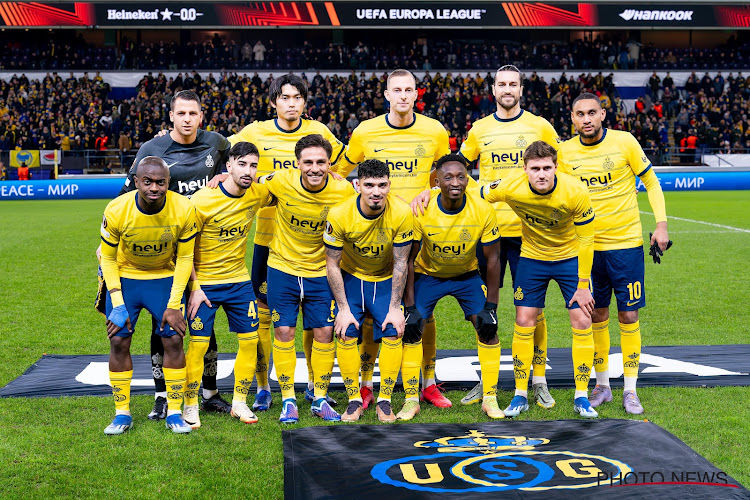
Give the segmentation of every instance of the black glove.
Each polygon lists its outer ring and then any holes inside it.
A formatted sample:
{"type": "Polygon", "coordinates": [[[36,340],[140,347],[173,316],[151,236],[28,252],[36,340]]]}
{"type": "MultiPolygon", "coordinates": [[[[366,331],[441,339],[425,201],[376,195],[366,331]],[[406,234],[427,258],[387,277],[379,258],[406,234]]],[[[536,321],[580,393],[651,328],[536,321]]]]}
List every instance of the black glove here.
{"type": "Polygon", "coordinates": [[[415,306],[407,306],[405,309],[405,331],[403,337],[403,342],[410,344],[416,343],[420,341],[422,337],[424,326],[426,322],[421,315],[415,306]]]}
{"type": "MultiPolygon", "coordinates": [[[[661,263],[661,256],[663,256],[663,252],[656,241],[650,248],[649,255],[652,256],[654,263],[659,264],[661,263]]],[[[673,244],[672,240],[669,240],[665,250],[668,250],[673,244]]],[[[649,233],[649,242],[652,236],[652,233],[649,233]]]]}
{"type": "Polygon", "coordinates": [[[480,341],[486,343],[491,340],[496,336],[498,327],[497,318],[497,304],[488,302],[486,302],[483,309],[477,316],[477,333],[480,341]]]}

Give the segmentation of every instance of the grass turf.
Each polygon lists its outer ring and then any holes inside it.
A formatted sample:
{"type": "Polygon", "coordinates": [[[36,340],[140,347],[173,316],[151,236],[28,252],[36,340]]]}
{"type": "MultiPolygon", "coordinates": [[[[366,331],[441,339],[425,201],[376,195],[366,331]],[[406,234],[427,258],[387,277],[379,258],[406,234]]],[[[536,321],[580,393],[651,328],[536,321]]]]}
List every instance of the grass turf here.
{"type": "MultiPolygon", "coordinates": [[[[272,412],[260,415],[260,424],[246,427],[230,417],[202,414],[203,428],[188,436],[171,435],[162,424],[145,420],[153,398],[134,396],[132,406],[136,426],[124,436],[112,438],[101,434],[112,415],[111,399],[91,397],[23,399],[0,399],[0,470],[11,471],[3,482],[3,493],[9,497],[76,496],[80,497],[123,496],[142,497],[166,494],[177,497],[212,495],[282,498],[283,460],[277,413],[281,402],[276,392],[272,412]]],[[[98,229],[106,200],[5,202],[0,208],[0,386],[15,378],[44,353],[73,354],[109,352],[102,319],[91,307],[96,285],[94,248],[99,244],[98,229]]],[[[667,253],[661,266],[647,263],[646,285],[648,305],[641,318],[644,345],[734,344],[748,342],[750,288],[746,282],[750,272],[750,233],[673,218],[668,225],[675,246],[667,253]]],[[[750,387],[732,388],[644,388],[639,390],[648,419],[670,431],[740,482],[750,486],[750,409],[750,387]]],[[[667,192],[668,214],[677,217],[750,230],[746,216],[750,203],[746,192],[667,192]]],[[[437,307],[439,349],[474,349],[474,336],[454,300],[448,298],[437,307]]],[[[550,348],[570,346],[570,329],[559,291],[551,285],[547,303],[550,348]]],[[[448,395],[457,405],[448,411],[425,407],[414,422],[472,422],[485,420],[478,405],[464,407],[456,403],[464,394],[451,391],[448,395]]],[[[550,412],[534,406],[523,419],[572,419],[572,391],[552,391],[559,404],[550,412]]],[[[509,288],[502,289],[500,305],[501,341],[504,347],[510,347],[513,312],[509,288]]],[[[237,339],[227,331],[224,316],[219,314],[218,341],[222,352],[236,351],[237,339]]],[[[600,409],[602,418],[626,418],[616,390],[615,401],[600,409]]],[[[143,325],[133,341],[133,353],[147,353],[149,346],[143,325]]],[[[301,426],[323,424],[309,415],[309,404],[300,402],[301,426]]],[[[373,411],[366,412],[362,423],[378,424],[373,411]]],[[[653,225],[653,216],[643,215],[645,234],[653,225]]],[[[403,392],[393,396],[396,411],[403,402],[403,392]]],[[[500,394],[501,407],[511,399],[511,393],[500,394]]],[[[641,209],[649,211],[645,195],[640,195],[641,209]]],[[[618,335],[612,334],[612,345],[619,345],[618,335]]],[[[342,402],[344,393],[333,394],[342,402]]]]}

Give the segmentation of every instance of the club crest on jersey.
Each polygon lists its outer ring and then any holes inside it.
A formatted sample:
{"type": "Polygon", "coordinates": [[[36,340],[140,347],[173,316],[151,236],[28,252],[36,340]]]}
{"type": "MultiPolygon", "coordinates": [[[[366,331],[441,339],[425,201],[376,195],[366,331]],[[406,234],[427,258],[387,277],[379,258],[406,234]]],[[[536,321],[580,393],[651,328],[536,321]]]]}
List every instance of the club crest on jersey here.
{"type": "Polygon", "coordinates": [[[418,144],[416,148],[415,149],[414,154],[419,157],[426,155],[426,150],[423,146],[422,144],[418,144]]]}
{"type": "Polygon", "coordinates": [[[524,296],[523,292],[521,287],[519,285],[516,290],[514,294],[514,298],[517,300],[523,300],[524,296]]]}
{"type": "Polygon", "coordinates": [[[550,215],[550,217],[552,220],[557,222],[558,221],[562,218],[562,214],[559,209],[554,209],[550,215]]]}
{"type": "Polygon", "coordinates": [[[381,229],[378,234],[376,240],[379,243],[387,243],[388,241],[388,239],[384,230],[381,229]]]}
{"type": "Polygon", "coordinates": [[[330,208],[329,206],[325,206],[323,210],[321,211],[320,216],[321,218],[326,219],[330,208]]]}
{"type": "Polygon", "coordinates": [[[205,162],[205,166],[210,169],[214,167],[214,161],[213,156],[209,153],[206,158],[205,162]]]}
{"type": "Polygon", "coordinates": [[[173,241],[174,237],[170,230],[165,230],[163,234],[160,237],[160,241],[165,242],[173,241]]]}
{"type": "Polygon", "coordinates": [[[255,212],[253,208],[249,208],[246,214],[246,219],[250,221],[251,220],[255,217],[255,212]]]}
{"type": "Polygon", "coordinates": [[[471,236],[470,232],[466,229],[464,228],[460,233],[458,238],[462,241],[469,241],[471,240],[471,236]]]}
{"type": "Polygon", "coordinates": [[[196,330],[194,331],[202,330],[203,328],[203,324],[201,319],[200,319],[197,315],[193,321],[192,320],[191,326],[191,330],[196,330]]]}
{"type": "Polygon", "coordinates": [[[527,142],[523,136],[524,135],[519,135],[519,136],[516,142],[516,146],[520,148],[524,148],[527,146],[527,142]]]}
{"type": "Polygon", "coordinates": [[[604,170],[610,170],[614,168],[614,162],[609,159],[611,158],[607,157],[606,156],[605,160],[602,165],[604,170]]]}

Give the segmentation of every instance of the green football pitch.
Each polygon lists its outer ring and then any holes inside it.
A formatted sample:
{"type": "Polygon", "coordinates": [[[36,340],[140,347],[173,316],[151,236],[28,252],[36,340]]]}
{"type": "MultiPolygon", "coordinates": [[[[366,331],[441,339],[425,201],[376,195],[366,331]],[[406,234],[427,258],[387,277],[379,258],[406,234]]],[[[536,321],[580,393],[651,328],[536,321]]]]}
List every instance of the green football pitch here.
{"type": "MultiPolygon", "coordinates": [[[[4,471],[0,495],[12,498],[41,497],[230,497],[283,498],[283,459],[278,411],[280,400],[276,392],[271,412],[260,415],[260,424],[248,426],[226,416],[202,415],[203,427],[189,435],[172,435],[162,424],[145,419],[154,399],[150,396],[134,396],[132,406],[136,426],[123,436],[107,437],[102,432],[114,413],[110,398],[88,397],[0,399],[0,470],[4,471]]],[[[108,348],[102,317],[92,309],[97,262],[94,253],[105,200],[0,202],[0,387],[20,375],[43,354],[107,354],[108,348]]],[[[644,345],[705,345],[750,343],[750,193],[749,192],[666,192],[670,235],[675,244],[659,266],[646,261],[648,304],[641,318],[644,345]]],[[[645,388],[638,390],[646,410],[644,417],[670,431],[731,476],[750,487],[750,387],[720,388],[645,388]]],[[[437,309],[438,349],[474,349],[474,337],[454,300],[446,298],[437,309]]],[[[449,392],[456,406],[448,411],[425,407],[414,422],[468,423],[487,420],[477,405],[466,407],[457,404],[462,393],[449,392]]],[[[550,347],[570,347],[571,335],[561,296],[553,284],[547,302],[550,347]]],[[[559,404],[550,412],[534,406],[525,419],[573,419],[572,390],[552,391],[559,404]]],[[[502,289],[499,314],[502,347],[510,347],[513,319],[512,303],[509,288],[502,289]]],[[[237,351],[237,339],[227,331],[222,313],[216,331],[221,352],[237,351]]],[[[614,402],[600,408],[601,418],[629,418],[620,405],[622,391],[616,391],[614,402]]],[[[143,318],[133,342],[133,353],[148,353],[148,336],[143,318]]],[[[300,426],[322,425],[308,413],[309,404],[300,404],[300,426]]],[[[645,237],[654,225],[652,215],[643,213],[645,237]]],[[[645,194],[638,195],[643,212],[651,212],[645,194]]],[[[373,411],[367,412],[362,423],[378,424],[373,411]]],[[[394,408],[399,409],[404,399],[402,393],[394,395],[394,408]]],[[[502,407],[513,394],[505,392],[498,395],[502,407]]],[[[343,402],[343,392],[332,395],[343,402]]],[[[616,333],[611,344],[620,344],[616,333]]]]}

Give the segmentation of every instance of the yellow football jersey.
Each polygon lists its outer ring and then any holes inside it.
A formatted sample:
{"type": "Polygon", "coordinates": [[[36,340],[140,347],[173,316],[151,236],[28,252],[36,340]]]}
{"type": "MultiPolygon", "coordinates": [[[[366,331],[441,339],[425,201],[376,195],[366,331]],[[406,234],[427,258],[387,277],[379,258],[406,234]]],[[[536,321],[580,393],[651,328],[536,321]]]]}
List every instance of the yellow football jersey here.
{"type": "Polygon", "coordinates": [[[344,180],[335,180],[329,175],[323,188],[317,191],[309,191],[302,184],[300,172],[295,170],[276,171],[260,180],[278,200],[275,212],[275,234],[270,246],[269,267],[300,277],[321,277],[326,275],[325,251],[322,237],[329,210],[335,205],[356,193],[351,184],[344,180]]]}
{"type": "Polygon", "coordinates": [[[525,173],[513,174],[509,177],[481,187],[481,196],[490,203],[506,202],[522,221],[522,237],[521,256],[537,260],[556,261],[576,257],[579,251],[579,242],[575,226],[581,226],[591,223],[594,219],[594,213],[587,190],[573,178],[557,172],[553,189],[549,193],[541,194],[532,188],[525,173]]]}
{"type": "Polygon", "coordinates": [[[196,210],[197,225],[200,233],[196,241],[194,264],[197,280],[201,284],[217,284],[243,282],[250,279],[245,260],[249,230],[258,211],[274,202],[275,198],[269,192],[266,186],[253,183],[242,196],[235,196],[226,191],[221,184],[218,189],[201,189],[191,198],[196,210]]]}
{"type": "MultiPolygon", "coordinates": [[[[654,175],[650,162],[635,138],[628,132],[605,129],[601,140],[594,144],[588,145],[581,143],[579,135],[561,144],[562,160],[559,164],[560,170],[580,180],[582,186],[587,187],[597,216],[594,224],[595,234],[595,250],[599,251],[637,247],[643,245],[642,232],[636,190],[636,176],[641,176],[646,183],[646,177],[654,175]]],[[[663,195],[657,181],[654,188],[648,190],[650,200],[653,189],[658,190],[663,213],[663,195]]],[[[666,220],[665,214],[662,220],[666,220]]]]}
{"type": "MultiPolygon", "coordinates": [[[[238,133],[228,138],[232,145],[242,141],[251,142],[257,146],[260,154],[257,173],[259,177],[279,170],[297,168],[297,162],[294,150],[298,140],[305,136],[312,134],[320,134],[331,143],[333,150],[331,161],[332,166],[341,158],[346,146],[338,140],[324,124],[318,121],[302,119],[298,128],[290,131],[284,130],[278,126],[277,119],[262,121],[256,121],[246,126],[238,133]]],[[[269,207],[260,211],[257,215],[257,224],[254,241],[258,245],[269,246],[274,234],[274,207],[269,207]]]]}
{"type": "Polygon", "coordinates": [[[390,170],[391,193],[409,202],[420,192],[429,186],[429,176],[434,162],[450,152],[447,132],[441,123],[434,119],[415,113],[413,124],[403,127],[395,127],[389,123],[387,114],[361,122],[353,132],[343,160],[335,170],[343,176],[348,175],[358,163],[370,159],[378,159],[387,164],[390,170]]]}
{"type": "Polygon", "coordinates": [[[340,269],[363,280],[370,281],[381,281],[391,278],[393,273],[393,246],[410,245],[413,239],[413,218],[410,206],[391,194],[387,199],[385,209],[379,216],[372,218],[363,214],[360,207],[360,196],[351,197],[333,207],[328,214],[326,231],[323,237],[325,246],[339,250],[343,249],[340,269]]]}
{"type": "Polygon", "coordinates": [[[497,241],[500,237],[495,214],[491,206],[479,197],[464,195],[463,207],[452,213],[443,208],[441,201],[442,195],[440,194],[430,200],[424,214],[414,217],[414,241],[421,241],[420,251],[415,261],[415,271],[435,277],[448,278],[458,276],[478,269],[476,250],[478,243],[489,245],[497,241]]]}
{"type": "MultiPolygon", "coordinates": [[[[560,141],[558,135],[550,123],[543,118],[522,110],[515,118],[501,119],[494,113],[490,116],[480,119],[473,124],[466,141],[461,145],[460,154],[470,161],[478,160],[480,184],[488,183],[507,177],[523,168],[523,153],[528,145],[537,140],[542,140],[557,148],[560,141]]],[[[500,233],[503,237],[517,237],[522,235],[520,220],[507,204],[497,202],[494,206],[497,216],[500,233]]]]}

